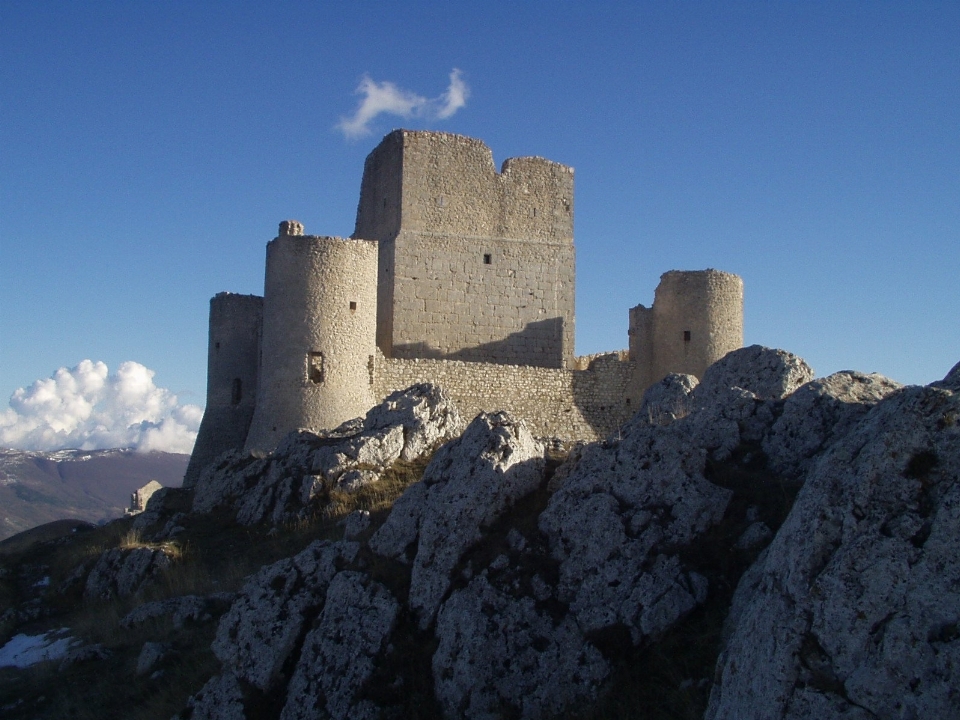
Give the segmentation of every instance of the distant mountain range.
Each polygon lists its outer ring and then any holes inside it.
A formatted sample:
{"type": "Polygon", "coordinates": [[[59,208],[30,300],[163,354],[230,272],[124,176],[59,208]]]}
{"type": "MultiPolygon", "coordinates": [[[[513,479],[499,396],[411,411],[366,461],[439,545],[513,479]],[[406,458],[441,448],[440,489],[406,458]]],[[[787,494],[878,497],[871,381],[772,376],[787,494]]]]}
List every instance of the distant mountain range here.
{"type": "Polygon", "coordinates": [[[121,516],[130,503],[130,494],[154,479],[165,486],[180,487],[190,455],[159,452],[139,452],[127,449],[96,450],[92,451],[66,450],[47,452],[0,449],[0,540],[41,524],[68,518],[96,522],[121,516]]]}

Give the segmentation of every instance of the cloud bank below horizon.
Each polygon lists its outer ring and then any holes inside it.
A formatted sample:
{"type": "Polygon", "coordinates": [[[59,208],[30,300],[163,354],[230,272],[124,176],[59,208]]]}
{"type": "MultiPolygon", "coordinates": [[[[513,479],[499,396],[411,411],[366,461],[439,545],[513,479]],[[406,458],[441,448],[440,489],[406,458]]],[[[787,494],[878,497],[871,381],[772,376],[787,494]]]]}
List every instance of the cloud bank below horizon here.
{"type": "Polygon", "coordinates": [[[352,118],[342,118],[336,127],[348,138],[357,138],[370,133],[369,123],[379,115],[384,113],[396,115],[405,119],[420,118],[431,120],[439,120],[449,118],[465,105],[470,93],[469,86],[463,81],[461,71],[455,67],[449,75],[450,82],[446,91],[438,97],[429,99],[398,87],[393,83],[386,81],[379,83],[364,75],[355,93],[364,97],[352,118]]]}
{"type": "Polygon", "coordinates": [[[0,447],[34,450],[133,448],[140,451],[160,451],[178,453],[191,453],[204,410],[197,405],[180,405],[177,396],[167,389],[158,387],[153,382],[154,372],[140,363],[129,361],[120,364],[115,374],[111,375],[105,363],[84,360],[72,368],[61,367],[49,378],[37,380],[27,388],[19,388],[11,396],[8,408],[0,412],[0,447]]]}

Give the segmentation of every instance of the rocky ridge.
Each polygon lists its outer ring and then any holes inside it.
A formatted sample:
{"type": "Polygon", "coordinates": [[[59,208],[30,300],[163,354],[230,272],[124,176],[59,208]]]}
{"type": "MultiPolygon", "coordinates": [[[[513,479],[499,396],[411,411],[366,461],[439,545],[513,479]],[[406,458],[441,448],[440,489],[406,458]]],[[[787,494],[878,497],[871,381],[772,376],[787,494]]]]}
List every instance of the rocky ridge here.
{"type": "MultiPolygon", "coordinates": [[[[393,717],[500,718],[599,717],[626,689],[675,659],[686,674],[668,688],[710,718],[813,718],[948,717],[960,704],[960,590],[960,563],[951,551],[960,536],[960,364],[931,387],[903,387],[881,376],[844,371],[819,380],[800,357],[754,345],[731,353],[710,368],[699,383],[691,376],[669,376],[646,392],[640,410],[615,438],[562,451],[505,413],[481,414],[466,427],[440,389],[423,385],[395,395],[366,416],[325,435],[294,432],[267,458],[228,454],[209,467],[191,490],[162,493],[138,520],[145,540],[156,543],[208,517],[271,534],[311,517],[330,517],[339,498],[373,493],[394,464],[433,454],[424,471],[386,510],[358,510],[341,518],[339,533],[268,564],[249,576],[237,593],[156,600],[133,609],[124,622],[139,627],[165,614],[183,624],[217,622],[211,649],[219,667],[194,688],[179,718],[366,718],[393,717]]],[[[165,646],[143,646],[143,674],[169,659],[165,646]]]]}

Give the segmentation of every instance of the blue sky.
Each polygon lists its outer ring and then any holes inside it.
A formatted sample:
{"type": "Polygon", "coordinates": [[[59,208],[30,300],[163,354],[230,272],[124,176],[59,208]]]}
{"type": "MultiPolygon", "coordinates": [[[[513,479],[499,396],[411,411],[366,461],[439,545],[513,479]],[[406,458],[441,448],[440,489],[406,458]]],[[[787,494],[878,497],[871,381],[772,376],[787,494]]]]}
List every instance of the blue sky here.
{"type": "Polygon", "coordinates": [[[313,234],[351,234],[364,158],[385,133],[398,126],[458,132],[486,140],[498,164],[511,155],[540,155],[576,168],[577,353],[625,348],[628,307],[650,301],[661,272],[714,267],[744,276],[746,341],[795,351],[823,375],[845,368],[880,372],[905,383],[925,383],[944,376],[960,355],[960,2],[554,2],[38,2],[0,2],[0,397],[87,358],[116,368],[130,360],[155,371],[154,382],[186,403],[204,404],[208,300],[218,291],[261,293],[265,247],[282,219],[296,218],[313,234]],[[447,118],[376,116],[364,137],[346,138],[336,125],[356,112],[364,76],[430,99],[443,94],[455,67],[470,90],[466,105],[447,118]]]}

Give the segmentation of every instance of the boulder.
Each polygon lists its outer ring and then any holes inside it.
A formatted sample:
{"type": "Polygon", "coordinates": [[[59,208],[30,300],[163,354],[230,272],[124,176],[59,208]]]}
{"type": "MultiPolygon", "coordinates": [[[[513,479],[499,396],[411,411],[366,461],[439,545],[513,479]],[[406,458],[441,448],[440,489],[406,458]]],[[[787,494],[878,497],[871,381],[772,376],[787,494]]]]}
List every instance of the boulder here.
{"type": "Polygon", "coordinates": [[[650,387],[644,392],[638,413],[652,424],[657,425],[665,425],[679,418],[686,416],[689,412],[690,395],[699,383],[694,375],[671,373],[650,387]]]}
{"type": "Polygon", "coordinates": [[[740,388],[751,393],[760,400],[774,400],[784,398],[814,378],[814,372],[803,359],[783,350],[766,348],[758,344],[732,351],[708,367],[699,384],[692,393],[694,402],[698,405],[709,404],[715,396],[730,388],[740,388]]]}
{"type": "Polygon", "coordinates": [[[202,472],[196,484],[193,505],[194,513],[205,513],[224,506],[234,508],[239,524],[252,525],[265,521],[276,524],[295,519],[319,493],[332,488],[352,492],[379,480],[383,472],[400,459],[411,460],[429,451],[438,444],[462,433],[464,424],[455,406],[438,386],[421,384],[391,394],[379,405],[370,410],[365,418],[348,421],[334,430],[316,433],[306,430],[298,430],[287,435],[269,457],[259,459],[233,451],[224,454],[202,472]]]}
{"type": "Polygon", "coordinates": [[[623,626],[634,644],[661,634],[706,598],[707,580],[681,563],[678,550],[692,543],[722,519],[733,492],[710,483],[704,476],[709,441],[696,413],[666,426],[651,425],[640,413],[625,426],[620,440],[587,447],[576,466],[552,497],[537,523],[549,541],[552,557],[559,562],[558,600],[567,604],[585,635],[623,626]]]}
{"type": "Polygon", "coordinates": [[[141,547],[132,549],[114,548],[102,553],[87,578],[84,591],[84,597],[105,600],[133,595],[148,585],[157,573],[171,564],[171,560],[164,550],[159,548],[141,547]]]}
{"type": "Polygon", "coordinates": [[[244,694],[238,678],[231,673],[227,672],[213,676],[198,693],[188,699],[187,708],[181,713],[175,716],[172,720],[248,720],[244,710],[244,694]]]}
{"type": "Polygon", "coordinates": [[[359,550],[357,543],[316,541],[296,556],[279,561],[263,568],[249,579],[227,613],[221,618],[212,648],[216,656],[233,674],[261,690],[270,688],[293,649],[305,624],[323,604],[327,587],[343,563],[351,561],[359,550]]]}
{"type": "Polygon", "coordinates": [[[454,592],[439,613],[436,626],[438,645],[432,661],[436,696],[447,718],[467,718],[473,720],[504,717],[515,717],[531,720],[542,717],[558,716],[572,704],[595,700],[599,685],[608,675],[609,667],[598,649],[584,639],[575,621],[568,615],[558,621],[538,609],[533,597],[515,598],[497,589],[482,575],[473,579],[466,588],[454,592]]]}
{"type": "Polygon", "coordinates": [[[376,706],[358,696],[374,670],[374,661],[383,648],[393,629],[400,609],[399,604],[385,587],[359,572],[344,571],[337,574],[329,585],[323,610],[315,627],[306,635],[301,653],[287,691],[287,700],[280,716],[281,720],[341,720],[379,717],[376,706]]]}
{"type": "Polygon", "coordinates": [[[960,394],[934,387],[906,387],[887,396],[865,414],[855,429],[833,444],[812,466],[792,510],[769,547],[741,581],[736,591],[706,716],[707,720],[766,718],[936,718],[956,716],[960,695],[960,562],[955,549],[960,526],[960,394]]]}
{"type": "Polygon", "coordinates": [[[396,502],[386,522],[371,539],[369,547],[379,554],[413,563],[408,603],[419,615],[422,630],[430,625],[449,586],[452,573],[465,551],[480,539],[482,528],[489,526],[518,500],[536,489],[544,478],[545,462],[543,444],[532,436],[524,424],[504,412],[478,415],[460,438],[441,447],[425,470],[422,480],[409,488],[396,502]]]}
{"type": "Polygon", "coordinates": [[[214,613],[222,612],[224,607],[234,601],[233,593],[218,593],[210,596],[202,596],[190,595],[173,597],[163,600],[148,602],[138,606],[125,615],[120,621],[120,626],[129,629],[158,618],[170,616],[174,628],[182,628],[187,621],[198,622],[207,622],[212,620],[214,613]]]}
{"type": "Polygon", "coordinates": [[[138,657],[135,671],[138,676],[146,675],[155,669],[157,665],[165,659],[170,653],[170,646],[164,643],[154,642],[145,642],[138,657]]]}
{"type": "Polygon", "coordinates": [[[833,442],[850,432],[869,409],[882,399],[903,386],[881,375],[844,371],[804,384],[786,399],[780,416],[761,443],[771,469],[784,476],[797,479],[808,469],[815,457],[833,442]]]}

